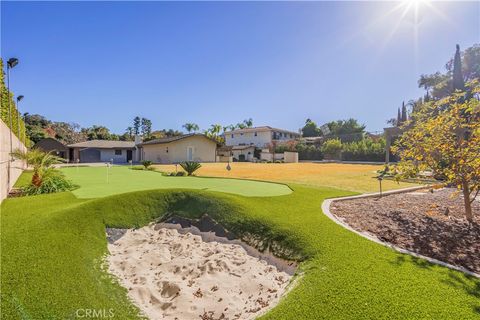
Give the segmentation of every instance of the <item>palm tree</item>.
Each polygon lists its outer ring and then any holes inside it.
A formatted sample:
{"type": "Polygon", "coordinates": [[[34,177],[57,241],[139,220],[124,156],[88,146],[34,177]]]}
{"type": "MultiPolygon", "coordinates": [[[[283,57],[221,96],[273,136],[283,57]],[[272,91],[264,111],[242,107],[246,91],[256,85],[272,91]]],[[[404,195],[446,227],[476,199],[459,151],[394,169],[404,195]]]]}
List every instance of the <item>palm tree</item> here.
{"type": "Polygon", "coordinates": [[[197,124],[193,123],[185,123],[182,127],[186,129],[188,133],[189,133],[193,131],[194,133],[199,130],[199,126],[197,124]]]}
{"type": "Polygon", "coordinates": [[[223,132],[231,131],[235,130],[236,126],[235,128],[235,125],[231,125],[233,124],[225,126],[223,128],[223,132]]]}
{"type": "Polygon", "coordinates": [[[243,120],[243,122],[237,124],[235,127],[239,129],[251,128],[253,125],[253,120],[254,119],[251,118],[243,120]]]}
{"type": "Polygon", "coordinates": [[[245,123],[237,123],[236,128],[241,129],[245,129],[247,127],[245,123]]]}
{"type": "Polygon", "coordinates": [[[215,140],[219,143],[223,143],[223,139],[220,135],[221,130],[222,132],[223,127],[219,124],[212,124],[210,128],[210,129],[205,130],[205,135],[210,138],[215,140]]]}
{"type": "Polygon", "coordinates": [[[210,131],[212,134],[213,135],[217,135],[221,132],[222,128],[223,127],[219,124],[212,124],[210,130],[210,131]]]}
{"type": "Polygon", "coordinates": [[[254,119],[250,118],[245,120],[242,122],[246,125],[245,126],[249,128],[253,126],[253,120],[254,119]]]}
{"type": "Polygon", "coordinates": [[[186,171],[188,176],[194,175],[192,174],[201,167],[201,164],[197,162],[193,161],[188,161],[180,163],[180,166],[186,171]]]}
{"type": "Polygon", "coordinates": [[[14,158],[26,161],[28,166],[31,166],[33,169],[33,173],[31,182],[34,186],[39,187],[42,185],[44,175],[49,172],[49,170],[53,164],[61,163],[64,162],[64,159],[42,151],[38,149],[33,149],[29,151],[25,152],[19,149],[17,149],[11,154],[14,158]]]}

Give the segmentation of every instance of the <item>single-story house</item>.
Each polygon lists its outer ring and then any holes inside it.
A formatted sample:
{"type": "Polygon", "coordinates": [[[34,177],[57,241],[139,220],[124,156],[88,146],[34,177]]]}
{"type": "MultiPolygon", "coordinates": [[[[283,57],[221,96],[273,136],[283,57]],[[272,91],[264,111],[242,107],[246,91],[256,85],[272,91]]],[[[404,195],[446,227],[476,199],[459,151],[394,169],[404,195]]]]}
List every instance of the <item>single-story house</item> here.
{"type": "Polygon", "coordinates": [[[41,151],[47,152],[62,158],[67,159],[68,157],[68,149],[66,145],[65,145],[61,142],[53,138],[44,138],[37,142],[33,147],[33,148],[43,150],[41,151]]]}
{"type": "Polygon", "coordinates": [[[134,141],[121,141],[99,140],[91,140],[83,142],[68,145],[69,151],[69,158],[70,162],[79,162],[83,163],[92,162],[102,162],[125,163],[131,161],[135,162],[138,161],[138,153],[134,141]]]}
{"type": "Polygon", "coordinates": [[[178,163],[186,161],[209,162],[215,162],[216,160],[217,141],[208,137],[203,134],[194,134],[188,134],[151,140],[137,145],[140,148],[141,160],[145,160],[163,164],[178,163]]]}

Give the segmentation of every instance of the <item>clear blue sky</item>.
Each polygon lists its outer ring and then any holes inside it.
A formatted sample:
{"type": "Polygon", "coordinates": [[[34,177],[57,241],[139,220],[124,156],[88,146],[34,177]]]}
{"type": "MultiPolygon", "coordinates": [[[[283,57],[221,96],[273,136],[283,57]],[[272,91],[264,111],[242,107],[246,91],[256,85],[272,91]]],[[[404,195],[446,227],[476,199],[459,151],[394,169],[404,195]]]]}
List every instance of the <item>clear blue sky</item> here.
{"type": "Polygon", "coordinates": [[[167,128],[180,129],[185,122],[197,122],[203,129],[216,122],[226,126],[252,116],[255,125],[268,125],[297,131],[308,117],[320,124],[333,120],[354,117],[366,124],[369,131],[381,130],[388,118],[394,117],[402,101],[420,96],[424,92],[416,87],[419,74],[443,70],[445,62],[453,55],[457,43],[464,48],[480,42],[480,2],[449,2],[420,4],[417,19],[412,8],[402,17],[404,7],[391,10],[399,4],[394,2],[194,2],[1,2],[1,57],[15,56],[21,61],[12,73],[11,84],[14,93],[26,95],[21,104],[21,112],[38,113],[57,121],[76,122],[83,126],[102,124],[121,134],[135,115],[151,118],[154,129],[167,128]]]}

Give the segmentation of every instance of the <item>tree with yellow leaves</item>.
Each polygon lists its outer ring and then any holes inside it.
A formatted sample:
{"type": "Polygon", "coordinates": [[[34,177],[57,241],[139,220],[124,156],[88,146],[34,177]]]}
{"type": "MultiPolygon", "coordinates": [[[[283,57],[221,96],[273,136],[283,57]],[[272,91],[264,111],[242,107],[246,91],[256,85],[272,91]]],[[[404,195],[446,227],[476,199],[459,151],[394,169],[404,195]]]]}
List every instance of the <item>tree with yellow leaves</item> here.
{"type": "Polygon", "coordinates": [[[463,192],[466,219],[473,223],[472,203],[478,195],[480,190],[480,86],[477,80],[466,84],[466,92],[456,92],[443,99],[423,104],[412,116],[411,120],[404,125],[405,131],[392,150],[399,155],[401,160],[397,169],[401,176],[406,177],[416,176],[421,171],[431,170],[438,177],[442,177],[446,185],[453,185],[463,192]]]}

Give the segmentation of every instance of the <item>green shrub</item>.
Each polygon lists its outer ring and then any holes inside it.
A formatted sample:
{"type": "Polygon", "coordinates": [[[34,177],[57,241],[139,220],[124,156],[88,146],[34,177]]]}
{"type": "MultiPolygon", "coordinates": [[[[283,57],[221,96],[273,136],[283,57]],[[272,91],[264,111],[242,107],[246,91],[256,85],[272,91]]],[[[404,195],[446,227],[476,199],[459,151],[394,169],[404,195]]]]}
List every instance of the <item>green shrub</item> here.
{"type": "Polygon", "coordinates": [[[177,172],[173,172],[165,173],[161,173],[165,176],[172,176],[170,177],[179,176],[186,176],[186,172],[184,171],[179,171],[177,172]]]}
{"type": "Polygon", "coordinates": [[[23,195],[35,195],[51,193],[69,191],[74,189],[78,187],[73,184],[70,180],[66,179],[63,173],[58,170],[52,168],[48,168],[48,169],[44,171],[41,185],[37,186],[35,184],[31,183],[21,189],[23,195]]]}
{"type": "Polygon", "coordinates": [[[151,162],[153,161],[145,160],[141,162],[143,163],[141,164],[145,167],[144,168],[148,170],[153,163],[151,162]]]}
{"type": "Polygon", "coordinates": [[[298,152],[299,156],[299,160],[323,160],[324,156],[322,151],[320,147],[316,145],[308,145],[304,143],[300,143],[296,145],[296,151],[298,152]]]}
{"type": "Polygon", "coordinates": [[[330,159],[340,159],[340,155],[342,150],[342,142],[338,139],[331,139],[329,140],[328,140],[323,144],[321,149],[324,155],[330,159]]]}
{"type": "Polygon", "coordinates": [[[375,161],[379,162],[384,161],[385,157],[385,139],[383,138],[376,141],[371,138],[365,138],[364,140],[347,143],[344,143],[342,147],[342,160],[347,161],[375,161]]]}
{"type": "Polygon", "coordinates": [[[188,161],[180,163],[180,165],[185,171],[188,175],[189,176],[193,175],[193,173],[201,167],[201,164],[197,162],[193,161],[188,161]]]}
{"type": "Polygon", "coordinates": [[[75,186],[69,181],[65,179],[63,173],[53,168],[53,164],[61,163],[65,161],[65,160],[50,153],[37,149],[30,150],[26,152],[18,149],[11,153],[12,157],[26,161],[28,166],[32,168],[32,173],[31,182],[26,187],[22,188],[22,193],[25,195],[32,195],[65,191],[72,190],[75,186]]]}

